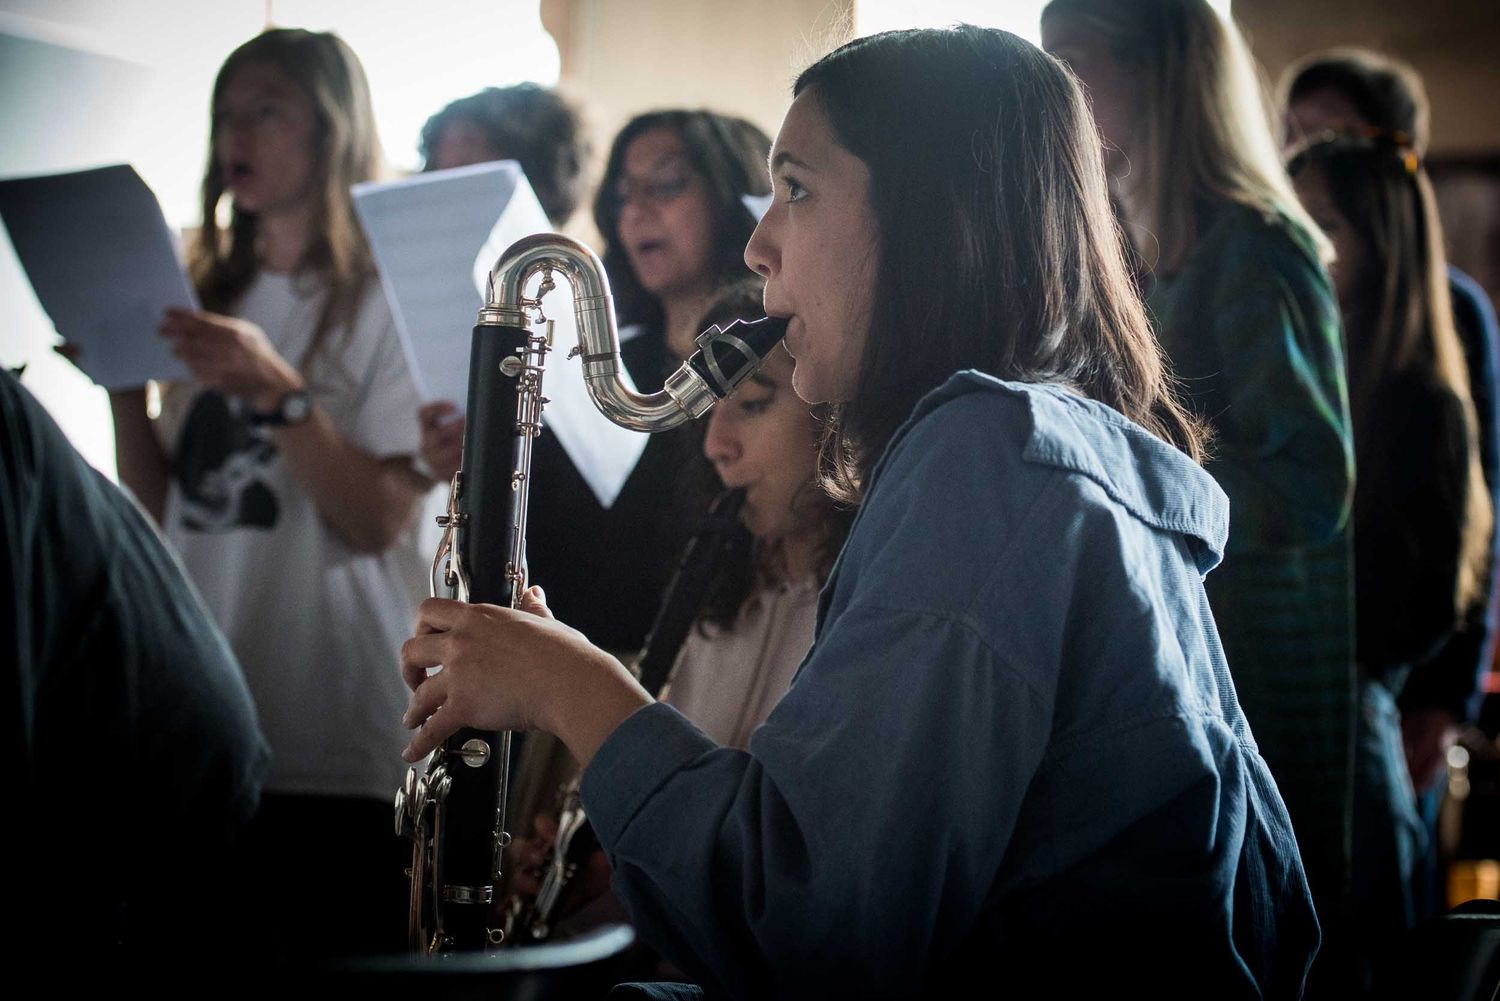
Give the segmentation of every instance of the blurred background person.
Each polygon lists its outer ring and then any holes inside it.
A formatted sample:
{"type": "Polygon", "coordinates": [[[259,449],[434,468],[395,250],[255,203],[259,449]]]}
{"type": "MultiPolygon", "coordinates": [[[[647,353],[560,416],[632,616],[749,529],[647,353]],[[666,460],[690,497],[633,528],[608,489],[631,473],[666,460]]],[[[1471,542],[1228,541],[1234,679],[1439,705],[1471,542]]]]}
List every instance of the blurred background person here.
{"type": "Polygon", "coordinates": [[[403,846],[391,830],[389,800],[401,777],[401,683],[391,684],[390,658],[412,613],[412,583],[425,573],[410,530],[426,482],[411,467],[420,442],[412,420],[418,394],[350,199],[350,185],[376,176],[380,157],[367,84],[357,57],[337,35],[274,28],[237,48],[221,67],[212,95],[213,134],[203,181],[202,223],[189,252],[189,267],[205,309],[168,311],[160,328],[193,376],[165,390],[160,419],[149,420],[141,391],[112,394],[121,477],[155,514],[244,668],[273,756],[260,812],[247,834],[247,862],[235,879],[234,932],[266,956],[396,950],[404,940],[403,846]],[[287,911],[288,902],[318,885],[339,887],[342,917],[309,934],[287,911]],[[221,200],[231,199],[227,228],[221,225],[221,200]]]}
{"type": "Polygon", "coordinates": [[[1325,932],[1324,956],[1336,949],[1345,912],[1352,816],[1352,756],[1355,699],[1350,508],[1355,477],[1340,316],[1325,265],[1330,244],[1300,206],[1282,166],[1252,62],[1239,33],[1203,0],[1052,0],[1041,18],[1044,46],[1071,66],[1089,90],[1118,207],[1143,267],[1141,280],[1158,335],[1189,402],[1215,433],[1208,468],[1230,499],[1232,515],[1224,562],[1205,583],[1241,705],[1287,805],[1325,932]]]}
{"type": "Polygon", "coordinates": [[[91,963],[160,975],[211,962],[233,948],[215,920],[203,920],[201,886],[234,879],[232,848],[255,812],[269,756],[243,676],[223,636],[148,519],[132,500],[84,461],[43,408],[8,370],[0,369],[0,630],[0,660],[13,665],[3,690],[4,735],[22,821],[15,842],[28,842],[10,900],[32,929],[26,954],[60,960],[87,954],[91,963]]]}
{"type": "Polygon", "coordinates": [[[502,88],[491,87],[452,102],[431,117],[424,126],[418,143],[424,171],[440,170],[499,160],[517,160],[553,226],[562,230],[587,193],[587,166],[593,151],[578,104],[556,90],[528,82],[502,88]]]}
{"type": "MultiPolygon", "coordinates": [[[[563,232],[585,195],[592,148],[578,104],[556,91],[529,82],[502,88],[491,87],[451,102],[427,120],[418,144],[424,171],[441,170],[506,159],[517,161],[554,229],[563,232]]],[[[437,400],[423,404],[418,411],[424,461],[438,482],[446,484],[460,464],[464,425],[457,401],[437,400]]]]}
{"type": "MultiPolygon", "coordinates": [[[[1331,133],[1358,133],[1370,130],[1408,146],[1420,160],[1427,152],[1430,112],[1421,78],[1409,64],[1369,50],[1347,48],[1315,53],[1292,65],[1283,75],[1281,86],[1285,141],[1292,146],[1331,133]]],[[[1496,634],[1495,573],[1498,567],[1492,538],[1491,562],[1475,601],[1469,604],[1456,631],[1439,650],[1413,670],[1398,698],[1405,754],[1429,835],[1435,835],[1446,772],[1445,754],[1460,723],[1477,718],[1483,675],[1493,660],[1496,634]]],[[[1496,351],[1500,336],[1490,299],[1476,281],[1450,264],[1446,270],[1447,293],[1452,312],[1452,325],[1462,345],[1470,397],[1477,422],[1480,465],[1492,502],[1496,502],[1500,467],[1500,443],[1496,434],[1500,394],[1497,390],[1496,351]]],[[[1415,904],[1419,918],[1442,909],[1443,888],[1438,883],[1435,837],[1420,872],[1415,904]]],[[[1427,212],[1422,221],[1441,254],[1444,235],[1437,215],[1427,212]]],[[[1429,188],[1423,163],[1421,187],[1429,188]]]]}
{"type": "Polygon", "coordinates": [[[1289,163],[1299,196],[1337,249],[1332,269],[1347,337],[1351,407],[1359,473],[1354,500],[1356,651],[1361,691],[1357,726],[1353,872],[1354,913],[1368,977],[1419,915],[1412,883],[1430,840],[1417,808],[1396,700],[1409,679],[1425,672],[1459,625],[1482,616],[1491,569],[1494,508],[1482,475],[1470,381],[1449,303],[1446,264],[1432,192],[1416,152],[1403,134],[1329,137],[1305,147],[1289,163]]]}

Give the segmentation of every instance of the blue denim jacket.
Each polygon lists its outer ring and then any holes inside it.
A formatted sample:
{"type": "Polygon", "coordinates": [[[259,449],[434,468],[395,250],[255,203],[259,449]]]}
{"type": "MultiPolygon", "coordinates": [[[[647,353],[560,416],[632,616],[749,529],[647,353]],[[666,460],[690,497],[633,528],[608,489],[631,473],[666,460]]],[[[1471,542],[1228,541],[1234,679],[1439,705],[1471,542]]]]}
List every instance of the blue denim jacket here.
{"type": "Polygon", "coordinates": [[[628,718],[603,744],[584,777],[583,799],[613,866],[615,888],[645,938],[716,994],[743,996],[921,996],[978,975],[991,984],[1144,985],[1158,996],[1297,997],[1318,941],[1317,923],[1285,809],[1239,709],[1201,582],[1223,553],[1228,504],[1213,480],[1185,456],[1108,408],[1059,388],[1011,383],[964,371],[926,397],[887,448],[821,602],[817,640],[787,694],[743,752],[718,747],[667,705],[650,705],[628,718]]]}

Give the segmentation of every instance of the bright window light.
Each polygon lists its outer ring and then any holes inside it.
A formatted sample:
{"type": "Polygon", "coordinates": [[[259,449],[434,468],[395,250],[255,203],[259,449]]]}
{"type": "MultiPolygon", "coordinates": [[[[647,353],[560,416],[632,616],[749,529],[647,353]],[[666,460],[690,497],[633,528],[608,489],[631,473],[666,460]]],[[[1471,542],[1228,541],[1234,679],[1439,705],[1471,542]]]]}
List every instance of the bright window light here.
{"type": "MultiPolygon", "coordinates": [[[[1047,0],[855,0],[855,25],[857,34],[863,36],[894,29],[918,27],[938,27],[960,22],[1007,30],[1035,44],[1040,44],[1039,21],[1047,0]]],[[[1209,0],[1212,6],[1225,16],[1229,14],[1230,0],[1209,0]]]]}
{"type": "Polygon", "coordinates": [[[504,86],[528,81],[554,87],[560,78],[560,56],[555,41],[542,28],[538,0],[424,0],[420,2],[369,3],[352,0],[274,0],[271,11],[277,24],[335,31],[358,53],[369,77],[376,117],[389,162],[399,168],[414,169],[419,166],[416,148],[418,133],[428,117],[450,101],[489,86],[504,86]]]}
{"type": "MultiPolygon", "coordinates": [[[[399,171],[418,167],[417,141],[422,123],[448,102],[481,89],[527,81],[553,86],[559,79],[559,49],[541,25],[538,0],[216,0],[4,0],[0,5],[0,94],[0,177],[76,170],[122,162],[132,163],[158,196],[169,224],[179,229],[195,225],[200,215],[199,190],[206,160],[211,87],[218,67],[234,48],[264,29],[268,12],[275,25],[335,31],[349,43],[365,65],[386,161],[399,171]]],[[[86,458],[113,477],[113,439],[105,394],[50,349],[57,335],[34,297],[6,238],[0,233],[0,365],[29,364],[24,382],[42,399],[86,458]]]]}

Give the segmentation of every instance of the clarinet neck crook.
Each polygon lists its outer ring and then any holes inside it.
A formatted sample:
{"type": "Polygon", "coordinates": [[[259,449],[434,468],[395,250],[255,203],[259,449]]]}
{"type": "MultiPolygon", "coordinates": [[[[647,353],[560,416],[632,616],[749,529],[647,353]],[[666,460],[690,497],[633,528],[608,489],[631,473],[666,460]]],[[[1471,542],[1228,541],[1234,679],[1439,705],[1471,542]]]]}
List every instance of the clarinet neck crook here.
{"type": "Polygon", "coordinates": [[[586,246],[561,234],[542,234],[521,239],[503,253],[491,271],[486,305],[479,314],[479,323],[527,327],[526,309],[535,301],[525,298],[525,288],[538,272],[559,272],[572,288],[583,373],[590,396],[601,413],[620,426],[643,432],[661,432],[703,415],[757,370],[785,333],[785,320],[769,318],[749,323],[737,321],[725,328],[711,327],[696,338],[698,350],[666,379],[663,390],[645,395],[630,388],[619,378],[622,366],[617,327],[607,275],[598,257],[586,246]]]}

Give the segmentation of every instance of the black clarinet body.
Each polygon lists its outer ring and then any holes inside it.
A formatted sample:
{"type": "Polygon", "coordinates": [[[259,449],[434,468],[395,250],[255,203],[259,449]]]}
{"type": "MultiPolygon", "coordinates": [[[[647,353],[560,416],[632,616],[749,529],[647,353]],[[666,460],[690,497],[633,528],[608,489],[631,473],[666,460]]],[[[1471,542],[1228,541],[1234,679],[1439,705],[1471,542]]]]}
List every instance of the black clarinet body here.
{"type": "MultiPolygon", "coordinates": [[[[526,426],[524,378],[536,374],[507,360],[527,358],[529,333],[527,328],[480,324],[474,329],[471,354],[468,418],[465,431],[463,485],[457,502],[463,519],[456,540],[469,575],[467,601],[514,607],[524,586],[525,521],[530,483],[516,483],[516,476],[530,477],[529,451],[534,428],[526,426]]],[[[434,867],[433,892],[441,895],[442,933],[448,940],[438,947],[470,951],[501,944],[490,919],[508,837],[503,827],[511,735],[505,732],[462,729],[444,743],[451,785],[438,805],[434,836],[439,864],[434,867]]]]}
{"type": "MultiPolygon", "coordinates": [[[[486,299],[472,337],[467,418],[461,468],[451,483],[447,513],[438,520],[445,531],[433,564],[433,593],[466,601],[515,607],[526,587],[525,548],[533,440],[542,428],[542,376],[551,343],[551,323],[542,315],[542,301],[560,274],[571,287],[579,341],[576,351],[590,397],[601,413],[620,426],[646,432],[660,431],[699,417],[752,374],[785,333],[785,321],[770,319],[710,328],[697,338],[698,351],[653,394],[641,394],[623,380],[618,337],[607,276],[597,256],[582,244],[556,233],[527,237],[508,248],[491,271],[486,299]]],[[[509,837],[504,830],[511,734],[467,729],[454,734],[431,756],[424,775],[411,768],[395,800],[397,830],[413,841],[409,922],[411,949],[425,954],[479,950],[509,944],[512,912],[500,914],[494,898],[509,837]]]]}
{"type": "MultiPolygon", "coordinates": [[[[472,336],[468,405],[462,465],[451,487],[443,544],[434,563],[433,590],[470,602],[516,607],[525,586],[525,540],[533,438],[540,432],[541,386],[548,340],[521,325],[480,322],[472,336]]],[[[508,836],[505,824],[511,733],[465,729],[451,736],[429,760],[426,773],[418,778],[413,768],[397,798],[397,827],[414,840],[408,939],[413,952],[480,951],[504,944],[503,924],[493,918],[508,836]]]]}

